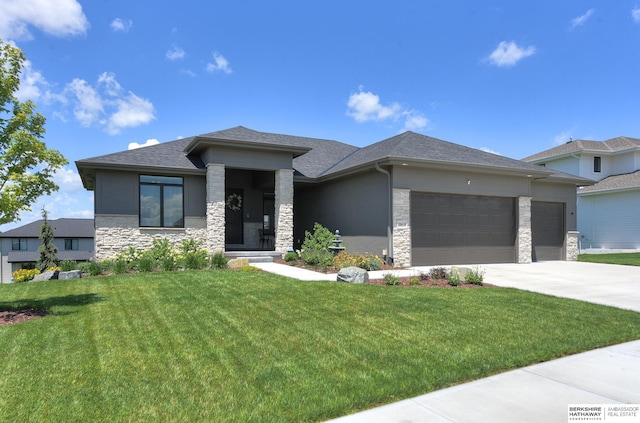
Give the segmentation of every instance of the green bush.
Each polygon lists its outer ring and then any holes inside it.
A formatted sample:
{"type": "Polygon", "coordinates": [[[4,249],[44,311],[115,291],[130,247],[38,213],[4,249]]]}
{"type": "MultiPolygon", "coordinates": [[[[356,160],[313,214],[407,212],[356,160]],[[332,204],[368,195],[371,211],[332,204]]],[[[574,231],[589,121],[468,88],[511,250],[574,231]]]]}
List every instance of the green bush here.
{"type": "Polygon", "coordinates": [[[60,262],[60,267],[61,271],[66,272],[78,269],[78,264],[75,260],[71,260],[67,259],[60,262]]]}
{"type": "Polygon", "coordinates": [[[151,253],[149,249],[143,252],[135,263],[135,268],[140,272],[149,272],[153,271],[156,267],[156,262],[151,253]]]}
{"type": "Polygon", "coordinates": [[[284,256],[284,260],[287,262],[294,261],[298,259],[298,256],[296,252],[287,252],[284,256]]]}
{"type": "Polygon", "coordinates": [[[210,265],[211,269],[223,269],[227,267],[228,261],[227,257],[221,252],[217,252],[211,256],[210,265]]]}
{"type": "Polygon", "coordinates": [[[337,269],[353,266],[358,267],[370,271],[381,270],[383,263],[382,259],[374,255],[353,255],[343,250],[332,259],[333,264],[337,269]]]}
{"type": "Polygon", "coordinates": [[[333,255],[328,248],[332,243],[334,236],[329,229],[316,222],[314,225],[313,232],[305,231],[305,239],[303,243],[300,258],[306,263],[310,265],[317,265],[325,267],[332,265],[333,255]]]}
{"type": "Polygon", "coordinates": [[[121,274],[127,272],[129,269],[129,263],[122,257],[116,257],[115,259],[111,261],[111,265],[110,267],[112,272],[116,274],[121,274]]]}
{"type": "Polygon", "coordinates": [[[465,282],[472,284],[483,285],[484,273],[485,272],[478,267],[475,267],[475,268],[468,272],[465,276],[465,282]]]}
{"type": "Polygon", "coordinates": [[[316,250],[306,249],[301,252],[300,258],[307,264],[327,267],[332,264],[333,259],[333,255],[330,251],[326,250],[316,250]]]}
{"type": "Polygon", "coordinates": [[[384,275],[384,278],[386,285],[395,286],[400,284],[400,278],[390,273],[388,273],[384,275]]]}
{"type": "Polygon", "coordinates": [[[87,274],[91,276],[96,276],[101,274],[103,270],[103,265],[95,260],[90,260],[90,261],[79,263],[79,267],[82,272],[87,274]]]}
{"type": "Polygon", "coordinates": [[[421,279],[417,277],[412,277],[409,282],[411,286],[412,285],[419,285],[421,279]]]}
{"type": "Polygon", "coordinates": [[[461,281],[461,279],[458,270],[454,267],[452,267],[449,272],[447,279],[448,284],[452,286],[456,286],[460,285],[461,281]]]}

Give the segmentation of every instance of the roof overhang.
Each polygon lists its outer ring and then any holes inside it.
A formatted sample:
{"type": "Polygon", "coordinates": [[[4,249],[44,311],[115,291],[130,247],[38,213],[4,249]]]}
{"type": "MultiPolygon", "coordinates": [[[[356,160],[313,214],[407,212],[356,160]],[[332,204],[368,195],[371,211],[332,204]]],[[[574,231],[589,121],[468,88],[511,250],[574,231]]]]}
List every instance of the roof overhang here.
{"type": "Polygon", "coordinates": [[[81,161],[76,161],[75,163],[82,181],[84,188],[88,190],[93,190],[95,186],[95,176],[97,170],[129,171],[139,173],[161,173],[164,175],[202,175],[206,174],[206,169],[195,168],[191,169],[180,167],[173,168],[164,166],[144,166],[127,164],[103,163],[96,163],[81,161]]]}
{"type": "Polygon", "coordinates": [[[308,147],[294,146],[282,144],[233,140],[204,137],[197,136],[187,146],[184,151],[187,155],[193,154],[200,155],[202,151],[210,147],[214,146],[252,150],[279,152],[284,152],[291,153],[294,158],[303,155],[312,149],[308,147]]]}

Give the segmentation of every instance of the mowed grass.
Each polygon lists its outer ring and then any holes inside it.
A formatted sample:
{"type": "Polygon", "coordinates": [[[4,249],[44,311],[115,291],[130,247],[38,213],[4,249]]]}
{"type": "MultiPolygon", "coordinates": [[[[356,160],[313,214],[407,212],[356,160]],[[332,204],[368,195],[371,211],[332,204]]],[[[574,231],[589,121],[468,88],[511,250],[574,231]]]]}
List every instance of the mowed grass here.
{"type": "Polygon", "coordinates": [[[578,257],[578,261],[599,263],[614,264],[625,265],[640,266],[640,253],[612,253],[610,254],[580,254],[578,257]]]}
{"type": "Polygon", "coordinates": [[[264,273],[229,271],[192,271],[115,276],[0,286],[0,308],[33,307],[50,309],[50,316],[0,328],[0,421],[149,421],[282,422],[321,421],[522,366],[590,349],[640,338],[640,313],[504,288],[468,289],[440,289],[343,284],[328,282],[302,282],[264,273]]]}

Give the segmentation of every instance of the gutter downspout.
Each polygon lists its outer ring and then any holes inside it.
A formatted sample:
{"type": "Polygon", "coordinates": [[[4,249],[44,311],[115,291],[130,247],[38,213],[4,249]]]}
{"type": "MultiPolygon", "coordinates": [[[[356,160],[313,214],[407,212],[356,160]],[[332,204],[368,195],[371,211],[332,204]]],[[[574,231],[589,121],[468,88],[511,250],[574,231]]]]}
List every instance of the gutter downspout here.
{"type": "Polygon", "coordinates": [[[388,183],[388,198],[389,204],[388,209],[389,217],[387,229],[388,244],[387,257],[393,260],[393,235],[392,231],[393,213],[393,197],[392,188],[391,175],[389,171],[381,168],[377,162],[374,165],[376,170],[386,175],[388,183]]]}

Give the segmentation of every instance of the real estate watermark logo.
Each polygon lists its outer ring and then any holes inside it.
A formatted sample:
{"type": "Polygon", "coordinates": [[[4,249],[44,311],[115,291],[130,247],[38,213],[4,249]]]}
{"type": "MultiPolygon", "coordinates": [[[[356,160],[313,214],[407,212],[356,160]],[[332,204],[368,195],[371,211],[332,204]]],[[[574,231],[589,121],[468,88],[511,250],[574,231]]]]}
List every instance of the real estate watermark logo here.
{"type": "Polygon", "coordinates": [[[600,421],[613,422],[623,422],[627,423],[636,422],[640,422],[640,404],[618,404],[614,405],[610,404],[570,404],[568,407],[568,422],[596,422],[600,421]]]}

